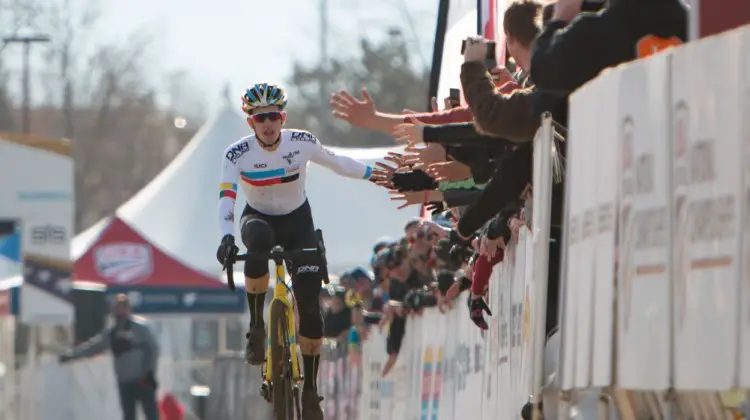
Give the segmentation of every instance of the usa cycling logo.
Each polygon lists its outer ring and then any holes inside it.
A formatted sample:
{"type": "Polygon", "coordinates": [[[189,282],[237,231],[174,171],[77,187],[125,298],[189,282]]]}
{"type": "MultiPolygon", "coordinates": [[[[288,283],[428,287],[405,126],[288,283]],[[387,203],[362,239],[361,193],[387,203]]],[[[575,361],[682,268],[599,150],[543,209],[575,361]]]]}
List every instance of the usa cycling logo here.
{"type": "Polygon", "coordinates": [[[114,243],[99,246],[95,251],[95,265],[98,273],[103,277],[115,283],[122,284],[127,284],[136,283],[147,279],[153,270],[152,248],[148,245],[135,243],[114,243]]]}

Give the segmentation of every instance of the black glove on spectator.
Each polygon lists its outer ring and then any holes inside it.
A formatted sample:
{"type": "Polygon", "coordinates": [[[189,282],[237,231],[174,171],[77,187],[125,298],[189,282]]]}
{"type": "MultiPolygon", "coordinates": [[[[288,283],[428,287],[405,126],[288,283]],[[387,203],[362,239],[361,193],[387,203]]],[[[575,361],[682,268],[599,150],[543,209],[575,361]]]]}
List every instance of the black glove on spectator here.
{"type": "Polygon", "coordinates": [[[484,318],[484,311],[490,316],[492,316],[492,313],[484,300],[481,296],[476,298],[470,298],[469,308],[470,310],[470,318],[480,329],[484,330],[488,330],[488,325],[484,318]]]}
{"type": "Polygon", "coordinates": [[[392,183],[399,192],[432,190],[436,189],[438,186],[437,182],[424,172],[420,170],[413,171],[400,173],[394,173],[392,179],[392,183]]]}
{"type": "Polygon", "coordinates": [[[237,253],[240,249],[235,245],[234,236],[227,234],[222,238],[221,243],[217,251],[217,259],[219,263],[223,265],[227,256],[231,253],[237,253]]]}

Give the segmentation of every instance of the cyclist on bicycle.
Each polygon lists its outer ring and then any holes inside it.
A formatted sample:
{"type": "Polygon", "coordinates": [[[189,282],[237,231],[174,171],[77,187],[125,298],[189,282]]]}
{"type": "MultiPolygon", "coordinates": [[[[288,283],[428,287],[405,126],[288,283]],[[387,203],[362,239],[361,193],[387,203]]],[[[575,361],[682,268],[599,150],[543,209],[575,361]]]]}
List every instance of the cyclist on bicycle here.
{"type": "MultiPolygon", "coordinates": [[[[261,83],[247,88],[242,98],[242,108],[254,133],[235,142],[224,151],[220,184],[219,220],[223,237],[216,256],[222,264],[229,251],[235,249],[234,228],[234,215],[236,192],[239,184],[247,199],[240,221],[242,241],[249,252],[269,252],[276,244],[288,249],[315,248],[317,242],[310,205],[305,194],[306,169],[309,160],[324,166],[343,176],[367,180],[372,177],[372,167],[347,157],[338,156],[323,146],[315,136],[307,131],[282,128],[286,119],[287,94],[277,85],[261,83]]],[[[302,394],[303,416],[306,420],[323,419],[316,384],[323,328],[319,299],[322,282],[323,259],[317,253],[309,253],[293,261],[286,261],[291,278],[299,315],[299,341],[303,358],[305,380],[302,394]]],[[[266,337],[263,316],[265,297],[269,284],[268,261],[246,261],[244,268],[246,289],[251,318],[245,357],[249,364],[258,365],[264,362],[266,337]]]]}

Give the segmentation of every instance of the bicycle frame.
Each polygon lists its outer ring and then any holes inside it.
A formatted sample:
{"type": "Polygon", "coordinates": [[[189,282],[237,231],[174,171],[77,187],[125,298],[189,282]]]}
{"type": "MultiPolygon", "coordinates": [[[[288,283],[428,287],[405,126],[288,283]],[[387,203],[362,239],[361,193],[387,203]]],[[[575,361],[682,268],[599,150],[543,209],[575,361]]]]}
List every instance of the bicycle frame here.
{"type": "MultiPolygon", "coordinates": [[[[283,261],[279,262],[275,262],[275,282],[273,292],[273,297],[269,309],[275,300],[283,303],[286,308],[286,312],[288,325],[290,352],[292,356],[291,360],[292,370],[292,379],[297,383],[303,381],[305,377],[301,374],[299,359],[295,312],[294,307],[287,297],[287,287],[284,282],[286,275],[283,261]]],[[[267,331],[266,362],[264,365],[264,379],[272,383],[273,373],[271,364],[267,362],[271,360],[271,334],[278,334],[278,331],[267,331]]]]}

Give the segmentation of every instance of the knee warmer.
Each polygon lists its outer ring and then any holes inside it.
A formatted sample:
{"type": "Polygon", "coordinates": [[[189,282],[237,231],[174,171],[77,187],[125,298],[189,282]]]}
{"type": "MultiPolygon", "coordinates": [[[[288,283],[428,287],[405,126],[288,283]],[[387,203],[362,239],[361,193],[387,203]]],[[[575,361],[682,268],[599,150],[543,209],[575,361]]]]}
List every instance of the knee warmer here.
{"type": "Polygon", "coordinates": [[[320,310],[319,297],[319,288],[317,293],[301,296],[296,294],[299,316],[299,336],[312,339],[319,339],[323,337],[323,318],[320,310]]]}
{"type": "MultiPolygon", "coordinates": [[[[241,228],[241,235],[242,241],[249,252],[269,252],[275,244],[275,234],[273,228],[264,220],[257,218],[248,218],[243,221],[241,228]]],[[[253,260],[246,261],[244,271],[246,276],[252,278],[259,278],[268,274],[268,262],[264,260],[253,260]]]]}

